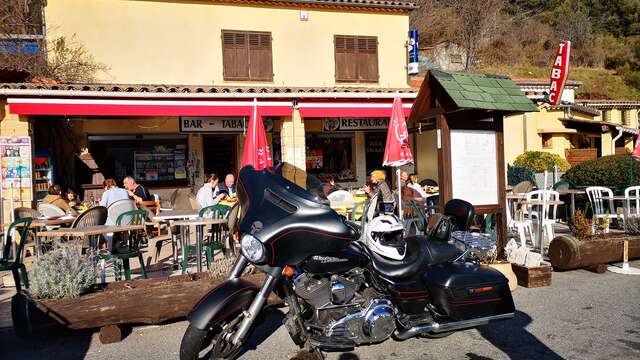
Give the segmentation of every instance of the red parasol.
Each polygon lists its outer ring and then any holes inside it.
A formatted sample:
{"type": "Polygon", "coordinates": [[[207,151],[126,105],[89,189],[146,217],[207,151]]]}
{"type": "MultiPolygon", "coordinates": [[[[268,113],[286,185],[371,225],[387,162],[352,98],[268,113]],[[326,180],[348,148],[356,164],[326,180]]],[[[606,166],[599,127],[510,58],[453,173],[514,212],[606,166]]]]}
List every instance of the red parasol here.
{"type": "Polygon", "coordinates": [[[632,153],[632,157],[636,160],[640,161],[640,134],[639,134],[636,140],[636,144],[632,153]]]}
{"type": "Polygon", "coordinates": [[[396,167],[413,163],[413,157],[408,138],[408,132],[400,98],[396,96],[393,103],[392,112],[387,135],[383,166],[391,166],[396,167]]]}
{"type": "Polygon", "coordinates": [[[397,96],[394,99],[390,121],[387,136],[385,151],[384,155],[383,166],[390,166],[397,167],[396,173],[398,182],[398,212],[400,219],[403,219],[402,208],[401,186],[400,171],[399,166],[413,163],[413,157],[410,145],[408,139],[408,131],[402,107],[401,97],[397,96]]]}
{"type": "Polygon", "coordinates": [[[257,101],[254,99],[254,109],[251,117],[250,118],[244,146],[242,166],[251,165],[257,170],[262,170],[268,167],[272,167],[272,161],[262,118],[258,112],[257,107],[257,101]]]}

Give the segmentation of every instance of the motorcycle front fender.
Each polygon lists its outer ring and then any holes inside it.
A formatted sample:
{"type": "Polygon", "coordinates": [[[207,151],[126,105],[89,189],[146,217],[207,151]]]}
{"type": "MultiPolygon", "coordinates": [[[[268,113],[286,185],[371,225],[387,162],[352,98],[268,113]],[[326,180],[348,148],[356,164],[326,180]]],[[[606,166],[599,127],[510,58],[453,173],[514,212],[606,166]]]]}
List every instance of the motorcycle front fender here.
{"type": "Polygon", "coordinates": [[[206,329],[209,324],[215,323],[235,313],[247,308],[252,302],[258,291],[257,287],[253,283],[240,279],[233,279],[220,284],[203,297],[187,316],[187,320],[195,327],[202,330],[206,329]]]}

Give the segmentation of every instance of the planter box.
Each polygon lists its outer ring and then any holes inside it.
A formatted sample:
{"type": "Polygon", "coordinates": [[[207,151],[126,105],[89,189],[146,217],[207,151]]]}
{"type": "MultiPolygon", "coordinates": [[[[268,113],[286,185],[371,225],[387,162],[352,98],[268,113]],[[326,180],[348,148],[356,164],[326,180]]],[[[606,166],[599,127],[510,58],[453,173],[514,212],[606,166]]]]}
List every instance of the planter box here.
{"type": "Polygon", "coordinates": [[[562,270],[567,270],[591,267],[621,261],[623,256],[623,244],[625,240],[628,241],[628,251],[629,261],[640,257],[640,236],[636,235],[616,234],[611,233],[607,234],[598,234],[587,240],[580,240],[568,235],[558,235],[550,242],[548,254],[551,262],[554,268],[562,270]]]}
{"type": "MultiPolygon", "coordinates": [[[[182,319],[187,315],[203,296],[216,286],[225,281],[226,277],[211,278],[208,272],[164,278],[140,279],[110,283],[105,286],[96,286],[94,291],[72,299],[34,299],[26,289],[15,295],[12,301],[12,316],[16,333],[22,336],[31,336],[32,330],[41,326],[43,322],[52,320],[70,329],[109,328],[126,324],[157,324],[171,320],[182,319]]],[[[263,273],[244,276],[244,278],[260,287],[264,278],[263,273]]],[[[269,302],[275,302],[274,298],[270,297],[269,302]]]]}
{"type": "Polygon", "coordinates": [[[549,286],[551,285],[552,275],[552,266],[549,264],[544,264],[538,267],[529,268],[516,264],[512,264],[512,268],[518,280],[518,284],[525,287],[530,288],[549,286]]]}

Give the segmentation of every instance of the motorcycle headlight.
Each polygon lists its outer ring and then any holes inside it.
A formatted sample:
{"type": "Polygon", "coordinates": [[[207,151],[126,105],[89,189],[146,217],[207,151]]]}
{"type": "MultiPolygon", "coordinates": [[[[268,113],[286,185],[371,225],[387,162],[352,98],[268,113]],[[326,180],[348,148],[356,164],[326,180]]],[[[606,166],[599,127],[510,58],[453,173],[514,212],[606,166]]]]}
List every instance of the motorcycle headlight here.
{"type": "Polygon", "coordinates": [[[241,241],[241,249],[243,254],[250,262],[257,263],[264,261],[265,252],[264,245],[256,238],[250,234],[243,234],[241,241]]]}

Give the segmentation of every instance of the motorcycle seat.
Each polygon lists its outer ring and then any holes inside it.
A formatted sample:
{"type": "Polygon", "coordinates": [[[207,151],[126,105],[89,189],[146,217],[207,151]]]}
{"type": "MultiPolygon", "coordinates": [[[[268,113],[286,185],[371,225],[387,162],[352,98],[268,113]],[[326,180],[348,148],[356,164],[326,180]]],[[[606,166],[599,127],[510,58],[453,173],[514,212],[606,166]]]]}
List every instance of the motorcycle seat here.
{"type": "Polygon", "coordinates": [[[459,254],[459,250],[453,244],[437,241],[433,241],[423,236],[412,236],[405,239],[407,245],[404,259],[400,260],[389,259],[371,251],[370,252],[373,268],[382,275],[391,278],[406,278],[411,277],[425,268],[426,266],[445,262],[453,259],[459,254]]]}

